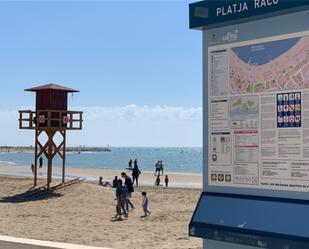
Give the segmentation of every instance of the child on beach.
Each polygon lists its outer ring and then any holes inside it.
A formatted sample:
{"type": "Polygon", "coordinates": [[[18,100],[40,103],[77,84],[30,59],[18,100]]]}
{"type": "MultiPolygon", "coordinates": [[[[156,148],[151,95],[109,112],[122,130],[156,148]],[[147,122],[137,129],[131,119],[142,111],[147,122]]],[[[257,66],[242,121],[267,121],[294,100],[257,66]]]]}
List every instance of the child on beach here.
{"type": "Polygon", "coordinates": [[[150,215],[150,211],[148,209],[148,204],[149,200],[148,199],[147,194],[146,192],[142,192],[143,199],[143,203],[142,204],[144,212],[144,216],[140,216],[143,217],[147,217],[145,216],[150,215]]]}
{"type": "Polygon", "coordinates": [[[160,185],[160,176],[158,175],[155,182],[155,185],[158,186],[160,185]]]}
{"type": "Polygon", "coordinates": [[[165,177],[165,186],[168,187],[169,179],[167,174],[165,177]]]}

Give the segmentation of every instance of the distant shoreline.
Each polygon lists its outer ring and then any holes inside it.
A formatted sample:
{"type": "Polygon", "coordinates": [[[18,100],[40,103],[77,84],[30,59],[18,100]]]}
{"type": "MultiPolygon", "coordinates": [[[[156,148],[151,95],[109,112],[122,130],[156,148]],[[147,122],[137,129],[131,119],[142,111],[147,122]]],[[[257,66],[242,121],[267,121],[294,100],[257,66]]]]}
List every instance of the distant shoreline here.
{"type": "MultiPolygon", "coordinates": [[[[110,148],[106,147],[97,147],[79,146],[68,146],[70,147],[66,147],[66,151],[69,152],[110,152],[111,150],[110,148]]],[[[34,146],[0,146],[0,152],[33,152],[34,150],[34,146]]]]}

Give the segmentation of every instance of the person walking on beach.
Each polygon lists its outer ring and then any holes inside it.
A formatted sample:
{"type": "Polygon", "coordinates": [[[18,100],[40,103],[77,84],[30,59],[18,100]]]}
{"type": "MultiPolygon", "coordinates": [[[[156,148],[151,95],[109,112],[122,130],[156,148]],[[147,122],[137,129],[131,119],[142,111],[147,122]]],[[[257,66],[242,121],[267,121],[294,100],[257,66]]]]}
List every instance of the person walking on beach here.
{"type": "Polygon", "coordinates": [[[122,180],[120,179],[118,180],[118,184],[116,188],[116,198],[117,202],[116,209],[116,218],[117,216],[120,220],[122,212],[120,211],[123,211],[125,217],[126,217],[127,219],[128,215],[125,209],[125,205],[127,193],[127,188],[126,186],[122,184],[122,180]]]}
{"type": "Polygon", "coordinates": [[[33,175],[34,173],[34,164],[31,164],[31,169],[33,175]]]}
{"type": "Polygon", "coordinates": [[[165,187],[168,187],[169,179],[167,174],[165,177],[165,187]]]}
{"type": "Polygon", "coordinates": [[[159,174],[160,176],[160,171],[162,171],[162,176],[163,174],[164,165],[162,159],[159,163],[159,174]]]}
{"type": "Polygon", "coordinates": [[[125,172],[122,172],[121,174],[122,178],[126,179],[125,180],[124,184],[125,184],[128,190],[128,192],[126,200],[126,210],[128,213],[129,209],[129,204],[132,210],[134,208],[134,206],[130,200],[131,196],[132,196],[132,192],[134,192],[134,190],[131,178],[128,176],[127,176],[125,172]]]}
{"type": "Polygon", "coordinates": [[[158,186],[160,185],[160,176],[158,175],[155,182],[155,185],[158,186]]]}
{"type": "Polygon", "coordinates": [[[118,183],[118,178],[116,175],[115,178],[114,177],[112,187],[115,188],[117,187],[118,183]]]}
{"type": "Polygon", "coordinates": [[[138,178],[141,173],[141,172],[138,167],[136,158],[134,161],[134,167],[132,171],[132,176],[133,180],[132,185],[134,185],[135,180],[136,182],[136,187],[138,187],[138,178]]]}
{"type": "Polygon", "coordinates": [[[148,210],[148,206],[149,200],[147,196],[147,193],[146,192],[142,192],[143,200],[142,207],[143,205],[144,216],[141,216],[141,218],[146,217],[148,215],[150,215],[150,211],[148,210]]]}
{"type": "Polygon", "coordinates": [[[133,162],[131,158],[128,163],[128,169],[132,169],[132,164],[133,162]]]}
{"type": "Polygon", "coordinates": [[[159,176],[160,174],[160,161],[158,161],[155,165],[155,174],[153,175],[157,176],[157,172],[159,176]]]}
{"type": "Polygon", "coordinates": [[[39,168],[42,168],[43,164],[43,158],[41,156],[39,159],[39,168]]]}

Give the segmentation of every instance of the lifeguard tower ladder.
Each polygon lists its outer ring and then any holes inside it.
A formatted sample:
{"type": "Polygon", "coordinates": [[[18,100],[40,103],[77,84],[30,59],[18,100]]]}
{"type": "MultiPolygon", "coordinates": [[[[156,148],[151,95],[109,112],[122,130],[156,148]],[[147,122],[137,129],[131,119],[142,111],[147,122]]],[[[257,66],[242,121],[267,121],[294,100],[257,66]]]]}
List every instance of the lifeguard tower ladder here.
{"type": "Polygon", "coordinates": [[[55,84],[48,84],[24,90],[36,93],[36,111],[28,110],[19,110],[19,129],[28,129],[35,130],[35,144],[34,177],[34,186],[37,186],[37,163],[39,158],[44,154],[47,159],[47,186],[49,189],[52,179],[52,166],[53,158],[58,154],[62,162],[62,183],[65,182],[66,142],[66,130],[82,130],[82,111],[68,111],[68,93],[78,92],[80,91],[55,84]],[[54,140],[57,133],[60,133],[60,143],[56,144],[54,140]],[[47,136],[47,141],[42,142],[41,136],[45,133],[47,136]]]}

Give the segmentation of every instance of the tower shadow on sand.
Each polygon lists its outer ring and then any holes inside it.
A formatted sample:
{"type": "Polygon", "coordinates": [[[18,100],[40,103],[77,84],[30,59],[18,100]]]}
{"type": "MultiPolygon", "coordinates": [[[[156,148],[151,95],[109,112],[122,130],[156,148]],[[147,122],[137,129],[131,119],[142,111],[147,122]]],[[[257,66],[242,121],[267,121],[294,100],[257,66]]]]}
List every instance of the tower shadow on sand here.
{"type": "Polygon", "coordinates": [[[56,193],[53,189],[48,189],[44,187],[41,188],[31,189],[23,193],[18,194],[10,196],[2,197],[0,197],[0,203],[20,203],[33,201],[37,201],[55,198],[64,196],[60,193],[56,193]]]}

